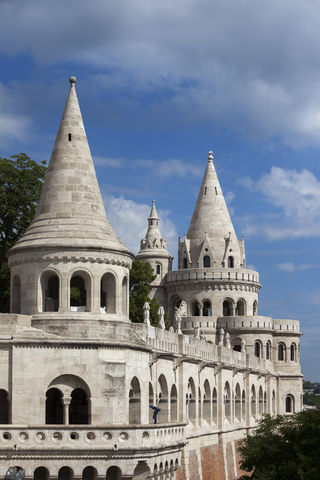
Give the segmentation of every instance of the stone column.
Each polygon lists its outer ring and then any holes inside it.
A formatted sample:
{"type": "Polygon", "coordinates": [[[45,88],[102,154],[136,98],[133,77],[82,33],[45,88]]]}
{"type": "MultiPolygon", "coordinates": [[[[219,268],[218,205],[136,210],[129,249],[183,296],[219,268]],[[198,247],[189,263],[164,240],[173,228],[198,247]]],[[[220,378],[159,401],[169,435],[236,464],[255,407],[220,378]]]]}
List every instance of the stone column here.
{"type": "Polygon", "coordinates": [[[61,275],[60,297],[59,308],[59,312],[69,312],[70,310],[70,292],[69,275],[65,274],[61,275]]]}
{"type": "Polygon", "coordinates": [[[62,397],[62,401],[64,408],[64,416],[63,414],[64,425],[69,425],[69,407],[71,403],[71,397],[62,397]]]}

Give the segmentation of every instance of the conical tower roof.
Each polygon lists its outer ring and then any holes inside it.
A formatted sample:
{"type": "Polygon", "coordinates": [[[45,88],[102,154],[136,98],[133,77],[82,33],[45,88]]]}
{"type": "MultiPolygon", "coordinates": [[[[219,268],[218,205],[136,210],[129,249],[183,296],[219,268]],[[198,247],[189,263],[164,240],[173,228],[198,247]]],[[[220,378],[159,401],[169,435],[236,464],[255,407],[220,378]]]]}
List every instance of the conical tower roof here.
{"type": "Polygon", "coordinates": [[[22,248],[57,247],[105,249],[123,252],[131,254],[115,233],[107,219],[85,131],[75,88],[76,79],[71,76],[70,81],[71,87],[55,142],[35,216],[29,227],[10,253],[22,248]]]}
{"type": "Polygon", "coordinates": [[[208,162],[196,204],[187,234],[187,238],[190,242],[190,250],[192,262],[192,266],[195,266],[202,248],[203,242],[208,241],[214,256],[214,260],[217,266],[223,262],[228,254],[228,248],[233,252],[232,255],[240,258],[240,248],[228,210],[220,185],[214,166],[212,152],[209,152],[208,162]]]}

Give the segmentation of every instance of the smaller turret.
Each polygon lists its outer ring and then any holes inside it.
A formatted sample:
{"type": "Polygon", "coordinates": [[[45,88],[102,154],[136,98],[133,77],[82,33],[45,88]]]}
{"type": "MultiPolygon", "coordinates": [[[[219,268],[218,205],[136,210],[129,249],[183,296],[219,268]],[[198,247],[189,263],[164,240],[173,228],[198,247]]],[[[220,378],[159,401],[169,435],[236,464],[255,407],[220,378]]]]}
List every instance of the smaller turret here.
{"type": "Polygon", "coordinates": [[[134,257],[144,262],[149,262],[157,276],[152,285],[153,289],[150,295],[151,297],[156,296],[158,300],[162,305],[166,306],[166,294],[164,286],[164,280],[167,273],[172,270],[172,264],[173,258],[167,250],[167,241],[162,237],[159,226],[160,221],[155,206],[155,200],[153,200],[150,214],[148,220],[148,229],[145,238],[141,240],[140,249],[139,253],[134,257]]]}

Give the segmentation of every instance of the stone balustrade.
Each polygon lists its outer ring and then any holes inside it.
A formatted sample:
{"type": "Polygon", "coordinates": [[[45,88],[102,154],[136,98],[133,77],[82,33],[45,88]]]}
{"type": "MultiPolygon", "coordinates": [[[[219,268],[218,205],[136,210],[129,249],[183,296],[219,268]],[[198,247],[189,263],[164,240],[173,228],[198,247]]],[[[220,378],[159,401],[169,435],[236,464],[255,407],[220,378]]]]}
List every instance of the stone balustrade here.
{"type": "Polygon", "coordinates": [[[259,284],[259,273],[255,271],[231,268],[215,268],[201,269],[193,268],[191,269],[183,269],[167,273],[166,280],[166,284],[191,281],[215,281],[219,282],[224,281],[243,282],[247,282],[259,284]]]}
{"type": "Polygon", "coordinates": [[[116,451],[120,450],[147,449],[158,449],[162,447],[173,447],[186,444],[186,423],[171,424],[129,425],[117,426],[97,427],[86,425],[78,425],[70,426],[58,425],[38,427],[7,425],[5,429],[3,425],[0,430],[0,451],[35,450],[49,450],[51,451],[64,449],[79,450],[85,449],[95,451],[104,450],[111,450],[116,451]]]}

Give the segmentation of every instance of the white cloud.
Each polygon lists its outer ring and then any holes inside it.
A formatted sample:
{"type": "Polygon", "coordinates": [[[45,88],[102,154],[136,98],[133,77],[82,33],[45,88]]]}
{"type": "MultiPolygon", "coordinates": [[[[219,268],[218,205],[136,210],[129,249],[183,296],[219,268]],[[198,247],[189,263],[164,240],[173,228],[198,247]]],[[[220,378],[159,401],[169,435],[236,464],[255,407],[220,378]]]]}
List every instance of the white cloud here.
{"type": "Polygon", "coordinates": [[[164,126],[179,123],[194,124],[213,122],[216,127],[227,125],[251,138],[264,139],[279,136],[290,145],[320,144],[320,87],[319,83],[320,59],[318,54],[320,6],[319,2],[296,0],[249,0],[245,2],[213,0],[168,0],[158,1],[100,0],[57,0],[53,2],[3,0],[0,4],[0,48],[6,55],[29,54],[37,64],[47,65],[76,62],[84,66],[98,66],[102,73],[85,79],[90,89],[101,97],[103,90],[114,94],[116,113],[123,109],[123,119],[129,111],[164,126]]]}
{"type": "Polygon", "coordinates": [[[120,158],[110,158],[95,156],[93,156],[93,160],[95,165],[98,166],[105,166],[113,168],[121,168],[123,167],[124,159],[120,158]]]}
{"type": "Polygon", "coordinates": [[[263,174],[259,180],[251,183],[245,178],[241,185],[247,186],[250,190],[263,193],[269,202],[278,209],[278,213],[261,216],[255,219],[248,217],[242,219],[245,226],[245,233],[248,235],[263,235],[270,240],[286,238],[315,237],[320,237],[320,183],[313,173],[306,169],[299,172],[295,170],[285,169],[273,166],[269,174],[263,174]]]}
{"type": "Polygon", "coordinates": [[[136,160],[135,164],[141,167],[153,169],[154,174],[162,178],[169,178],[174,177],[187,178],[190,174],[194,177],[198,177],[203,175],[203,166],[197,167],[196,165],[188,164],[178,159],[171,159],[160,162],[162,161],[148,160],[136,160]]]}
{"type": "MultiPolygon", "coordinates": [[[[131,251],[136,255],[140,249],[140,240],[145,237],[148,224],[147,220],[150,214],[151,209],[151,205],[142,204],[126,199],[122,196],[118,197],[104,194],[103,197],[107,217],[114,230],[121,240],[127,247],[131,251]]],[[[171,255],[176,256],[177,246],[177,232],[175,226],[169,217],[170,211],[157,210],[160,221],[159,225],[161,234],[167,241],[167,249],[171,255]]]]}
{"type": "Polygon", "coordinates": [[[285,262],[276,265],[276,268],[281,271],[290,271],[290,272],[315,268],[319,268],[319,265],[315,264],[304,264],[296,265],[292,262],[285,262]]]}

